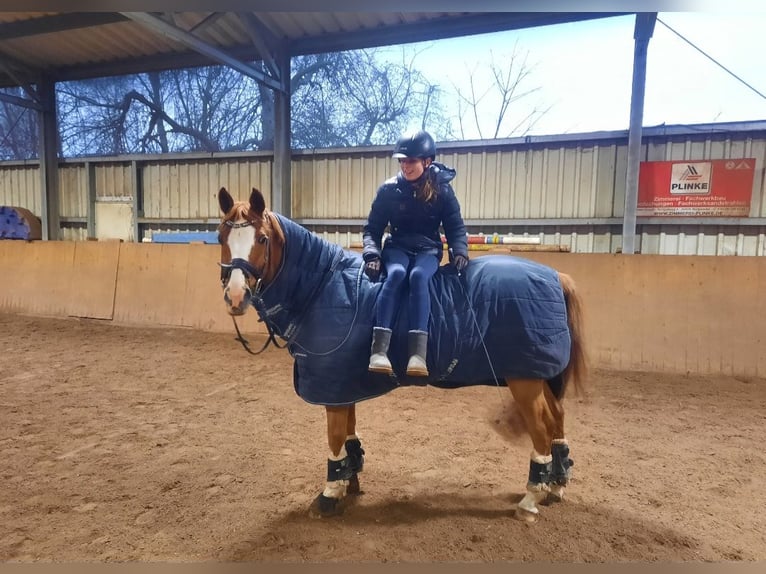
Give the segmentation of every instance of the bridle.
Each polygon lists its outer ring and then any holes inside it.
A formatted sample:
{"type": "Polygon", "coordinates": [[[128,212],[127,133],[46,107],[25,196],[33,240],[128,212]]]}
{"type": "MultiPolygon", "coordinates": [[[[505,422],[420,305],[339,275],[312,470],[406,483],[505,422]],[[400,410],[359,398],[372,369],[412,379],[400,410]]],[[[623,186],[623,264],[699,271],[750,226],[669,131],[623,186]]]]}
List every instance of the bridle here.
{"type": "MultiPolygon", "coordinates": [[[[233,269],[238,269],[242,271],[246,280],[248,293],[251,293],[251,284],[254,279],[256,291],[260,291],[260,283],[264,274],[268,267],[271,250],[268,235],[263,235],[256,240],[262,244],[266,243],[266,252],[262,268],[258,270],[245,259],[237,258],[233,258],[229,264],[219,263],[221,270],[221,283],[224,288],[229,280],[233,269]]],[[[248,220],[238,223],[228,220],[221,223],[229,228],[236,229],[247,227],[255,227],[255,222],[248,220]]],[[[226,303],[231,303],[228,299],[226,303]]]]}
{"type": "MultiPolygon", "coordinates": [[[[249,342],[241,335],[235,316],[231,315],[237,335],[236,340],[240,341],[247,352],[254,355],[259,354],[265,350],[269,343],[273,343],[278,348],[284,348],[286,344],[280,346],[275,337],[275,332],[263,311],[265,306],[260,296],[263,286],[263,277],[269,266],[271,251],[269,236],[265,234],[257,238],[257,242],[265,245],[265,250],[264,262],[260,269],[252,265],[248,260],[240,258],[233,258],[229,264],[219,263],[221,270],[221,287],[225,290],[233,269],[239,269],[244,275],[246,284],[245,291],[250,304],[255,308],[259,316],[259,322],[263,322],[266,327],[269,336],[259,351],[252,351],[249,347],[249,342]]],[[[249,219],[238,223],[228,220],[221,224],[233,229],[251,226],[255,228],[255,223],[249,219]]],[[[228,294],[224,291],[224,298],[227,304],[231,304],[228,294]]]]}

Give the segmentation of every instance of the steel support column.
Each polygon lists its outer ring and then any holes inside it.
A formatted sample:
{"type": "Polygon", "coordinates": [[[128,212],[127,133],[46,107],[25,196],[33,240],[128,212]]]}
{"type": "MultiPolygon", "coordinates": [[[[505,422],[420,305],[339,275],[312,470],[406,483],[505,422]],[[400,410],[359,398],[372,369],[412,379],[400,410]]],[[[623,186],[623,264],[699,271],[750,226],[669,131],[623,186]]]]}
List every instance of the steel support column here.
{"type": "Polygon", "coordinates": [[[292,217],[291,206],[291,112],[290,63],[291,59],[287,49],[281,49],[278,54],[277,59],[283,90],[274,90],[275,104],[274,110],[275,116],[274,156],[272,172],[272,209],[288,217],[292,217]]]}
{"type": "Polygon", "coordinates": [[[636,18],[634,36],[635,43],[634,52],[633,72],[627,164],[625,200],[622,239],[622,254],[634,254],[636,247],[636,218],[641,145],[648,45],[654,29],[657,13],[637,13],[636,18]]]}
{"type": "Polygon", "coordinates": [[[39,113],[39,139],[40,143],[39,152],[41,183],[41,204],[42,236],[44,240],[58,240],[60,236],[60,214],[58,180],[58,135],[55,93],[55,82],[47,77],[43,77],[37,87],[37,93],[40,99],[42,109],[39,113]]]}

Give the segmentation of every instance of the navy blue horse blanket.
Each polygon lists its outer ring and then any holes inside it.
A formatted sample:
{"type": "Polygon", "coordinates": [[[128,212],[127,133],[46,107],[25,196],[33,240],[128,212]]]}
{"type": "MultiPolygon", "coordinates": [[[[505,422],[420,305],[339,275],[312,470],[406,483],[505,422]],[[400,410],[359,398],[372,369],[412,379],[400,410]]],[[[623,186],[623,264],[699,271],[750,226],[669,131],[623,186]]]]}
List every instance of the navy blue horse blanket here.
{"type": "Polygon", "coordinates": [[[507,377],[551,380],[562,373],[569,361],[571,340],[567,322],[567,310],[557,271],[527,259],[498,254],[472,259],[463,276],[458,276],[451,267],[441,267],[430,282],[431,304],[427,360],[430,377],[406,377],[408,317],[405,292],[394,324],[389,355],[395,372],[393,376],[368,371],[375,307],[382,283],[371,283],[363,272],[362,256],[322,239],[287,218],[277,215],[286,237],[282,264],[275,278],[252,300],[261,316],[287,344],[294,361],[294,385],[297,395],[311,404],[343,406],[384,394],[399,386],[422,385],[450,388],[474,385],[502,385],[507,377]]]}

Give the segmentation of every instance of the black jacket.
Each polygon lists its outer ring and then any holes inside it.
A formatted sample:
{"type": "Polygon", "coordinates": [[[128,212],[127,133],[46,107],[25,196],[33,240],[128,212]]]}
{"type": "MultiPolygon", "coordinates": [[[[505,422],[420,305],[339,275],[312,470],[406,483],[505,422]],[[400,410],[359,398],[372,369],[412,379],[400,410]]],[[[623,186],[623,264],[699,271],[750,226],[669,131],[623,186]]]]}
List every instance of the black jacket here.
{"type": "Polygon", "coordinates": [[[432,177],[437,189],[436,197],[428,204],[416,198],[416,187],[404,178],[401,172],[383,183],[378,190],[363,230],[363,259],[367,261],[380,256],[382,235],[386,227],[390,224],[390,236],[385,244],[411,253],[432,252],[441,262],[443,250],[439,227],[443,227],[447,242],[454,254],[468,257],[466,229],[460,211],[460,205],[449,182],[455,177],[456,171],[434,161],[429,167],[423,177],[432,177]]]}

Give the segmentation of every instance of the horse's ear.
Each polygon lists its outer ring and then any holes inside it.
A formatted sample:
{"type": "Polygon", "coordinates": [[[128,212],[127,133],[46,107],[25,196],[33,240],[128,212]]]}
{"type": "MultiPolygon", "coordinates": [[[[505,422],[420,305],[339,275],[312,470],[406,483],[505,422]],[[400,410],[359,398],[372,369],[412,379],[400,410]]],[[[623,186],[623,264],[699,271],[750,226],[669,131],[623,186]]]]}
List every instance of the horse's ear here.
{"type": "Polygon", "coordinates": [[[261,216],[265,210],[265,199],[261,192],[257,188],[252,188],[252,192],[249,200],[250,206],[252,211],[261,216]]]}
{"type": "Polygon", "coordinates": [[[234,204],[234,200],[224,186],[218,191],[218,200],[219,206],[223,214],[227,214],[232,208],[234,204]]]}

